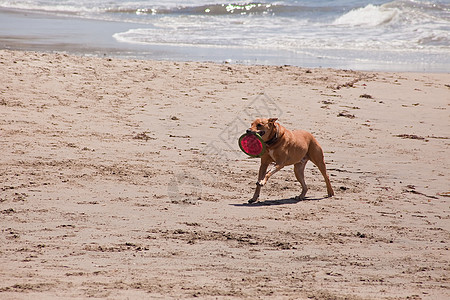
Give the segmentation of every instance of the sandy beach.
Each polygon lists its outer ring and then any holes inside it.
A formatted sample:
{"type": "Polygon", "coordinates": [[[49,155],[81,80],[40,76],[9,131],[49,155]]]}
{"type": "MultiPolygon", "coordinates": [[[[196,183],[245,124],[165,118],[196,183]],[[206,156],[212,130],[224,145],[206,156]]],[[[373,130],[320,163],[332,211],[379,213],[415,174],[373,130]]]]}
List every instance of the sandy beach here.
{"type": "Polygon", "coordinates": [[[450,293],[449,123],[450,73],[391,73],[275,66],[251,66],[197,62],[178,62],[85,57],[62,54],[0,50],[0,254],[0,299],[190,299],[449,299],[450,293]],[[287,129],[302,129],[312,132],[322,145],[335,196],[327,199],[325,184],[317,168],[309,162],[305,174],[309,190],[306,201],[295,200],[301,189],[290,166],[275,174],[262,190],[260,202],[248,206],[256,181],[260,159],[250,159],[238,149],[237,140],[255,117],[277,117],[287,129]]]}

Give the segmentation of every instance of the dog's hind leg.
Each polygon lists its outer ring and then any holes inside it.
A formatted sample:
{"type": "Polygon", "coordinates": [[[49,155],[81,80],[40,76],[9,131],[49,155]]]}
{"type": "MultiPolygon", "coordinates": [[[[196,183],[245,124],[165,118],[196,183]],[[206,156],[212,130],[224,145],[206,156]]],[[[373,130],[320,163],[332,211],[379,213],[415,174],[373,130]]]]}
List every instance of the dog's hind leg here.
{"type": "Polygon", "coordinates": [[[319,168],[323,176],[326,183],[327,188],[327,192],[329,198],[330,197],[334,196],[334,192],[332,187],[326,170],[325,163],[323,162],[319,168]]]}
{"type": "Polygon", "coordinates": [[[329,178],[327,174],[326,167],[322,150],[318,145],[316,149],[317,150],[308,152],[310,159],[319,169],[324,178],[326,185],[327,189],[328,197],[330,197],[334,196],[334,192],[331,185],[329,178]]]}
{"type": "Polygon", "coordinates": [[[308,158],[305,156],[300,162],[294,165],[294,172],[297,179],[300,183],[302,187],[302,190],[300,195],[296,197],[296,199],[303,200],[308,190],[306,183],[305,184],[304,173],[305,167],[308,161],[308,158]]]}

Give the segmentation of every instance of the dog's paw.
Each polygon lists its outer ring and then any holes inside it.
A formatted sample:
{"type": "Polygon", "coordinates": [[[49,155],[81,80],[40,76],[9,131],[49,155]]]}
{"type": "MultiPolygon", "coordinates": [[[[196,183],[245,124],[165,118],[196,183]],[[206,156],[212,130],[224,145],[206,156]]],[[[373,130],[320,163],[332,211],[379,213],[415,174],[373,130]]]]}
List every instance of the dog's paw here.
{"type": "Polygon", "coordinates": [[[256,185],[262,187],[265,185],[265,181],[264,180],[260,180],[258,181],[257,181],[256,185]]]}
{"type": "Polygon", "coordinates": [[[249,202],[247,203],[251,204],[256,202],[258,200],[253,198],[247,201],[249,202]]]}
{"type": "Polygon", "coordinates": [[[295,200],[300,201],[301,201],[306,199],[305,195],[298,195],[300,196],[296,196],[295,199],[295,200]]]}

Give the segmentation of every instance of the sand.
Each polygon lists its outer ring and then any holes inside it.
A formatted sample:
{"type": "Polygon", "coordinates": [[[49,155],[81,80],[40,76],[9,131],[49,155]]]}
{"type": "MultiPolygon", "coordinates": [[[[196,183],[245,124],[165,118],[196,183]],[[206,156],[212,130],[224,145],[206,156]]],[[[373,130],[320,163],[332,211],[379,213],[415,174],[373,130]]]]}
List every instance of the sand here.
{"type": "Polygon", "coordinates": [[[178,299],[182,298],[233,299],[442,299],[450,297],[449,123],[450,74],[358,72],[347,70],[309,69],[287,66],[249,66],[195,62],[168,62],[95,58],[56,54],[0,50],[0,226],[0,299],[74,299],[97,298],[120,299],[178,299]],[[288,129],[304,129],[313,133],[324,149],[327,166],[336,197],[326,198],[325,184],[316,167],[308,163],[305,175],[309,189],[307,201],[294,200],[301,190],[290,166],[272,177],[262,191],[259,204],[247,205],[255,186],[259,160],[246,157],[236,142],[254,117],[276,117],[288,129]]]}

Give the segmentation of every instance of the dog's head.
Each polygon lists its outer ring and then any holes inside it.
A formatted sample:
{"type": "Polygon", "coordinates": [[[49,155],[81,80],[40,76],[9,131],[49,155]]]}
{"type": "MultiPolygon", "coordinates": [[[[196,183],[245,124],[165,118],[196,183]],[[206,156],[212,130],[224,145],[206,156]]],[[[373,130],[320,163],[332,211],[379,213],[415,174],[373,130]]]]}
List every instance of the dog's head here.
{"type": "Polygon", "coordinates": [[[265,141],[268,140],[271,133],[274,130],[275,126],[275,121],[277,121],[277,118],[272,118],[266,119],[262,118],[258,118],[253,121],[250,128],[248,130],[247,128],[247,133],[258,133],[265,141]]]}

